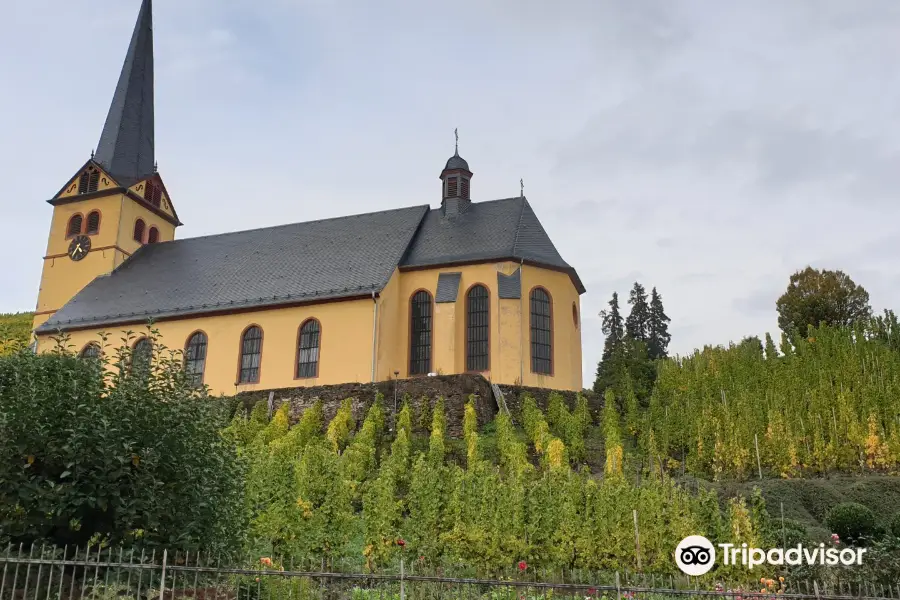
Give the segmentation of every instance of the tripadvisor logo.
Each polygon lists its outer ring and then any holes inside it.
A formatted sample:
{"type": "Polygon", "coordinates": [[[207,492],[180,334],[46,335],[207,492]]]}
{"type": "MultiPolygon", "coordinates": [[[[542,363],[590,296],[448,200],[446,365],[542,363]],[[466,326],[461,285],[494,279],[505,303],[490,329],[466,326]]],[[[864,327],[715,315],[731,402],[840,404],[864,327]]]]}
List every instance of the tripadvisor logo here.
{"type": "MultiPolygon", "coordinates": [[[[847,566],[852,565],[862,565],[862,556],[867,549],[853,548],[845,548],[841,550],[834,548],[826,548],[824,543],[811,548],[800,545],[788,549],[776,548],[766,550],[750,547],[745,543],[738,545],[730,543],[716,544],[721,551],[722,564],[727,566],[740,564],[750,570],[759,565],[813,565],[834,566],[840,564],[847,566]]],[[[707,538],[697,535],[685,537],[676,547],[675,554],[676,563],[680,570],[688,575],[695,576],[703,575],[712,569],[716,560],[716,548],[707,538]]]]}

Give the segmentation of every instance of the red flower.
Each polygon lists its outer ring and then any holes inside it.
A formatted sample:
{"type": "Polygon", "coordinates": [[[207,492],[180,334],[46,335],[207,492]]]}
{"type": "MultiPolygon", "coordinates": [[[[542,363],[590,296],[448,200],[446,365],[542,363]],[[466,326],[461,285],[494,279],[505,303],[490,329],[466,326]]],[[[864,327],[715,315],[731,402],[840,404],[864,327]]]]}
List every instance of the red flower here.
{"type": "Polygon", "coordinates": [[[597,592],[598,591],[594,588],[589,588],[588,591],[588,595],[592,596],[596,594],[597,592]]]}
{"type": "Polygon", "coordinates": [[[398,540],[397,538],[396,544],[401,547],[404,547],[406,542],[405,541],[404,539],[400,538],[398,540]]]}
{"type": "Polygon", "coordinates": [[[519,561],[517,566],[519,571],[521,572],[526,570],[528,566],[526,562],[527,561],[521,560],[523,561],[519,561]]]}

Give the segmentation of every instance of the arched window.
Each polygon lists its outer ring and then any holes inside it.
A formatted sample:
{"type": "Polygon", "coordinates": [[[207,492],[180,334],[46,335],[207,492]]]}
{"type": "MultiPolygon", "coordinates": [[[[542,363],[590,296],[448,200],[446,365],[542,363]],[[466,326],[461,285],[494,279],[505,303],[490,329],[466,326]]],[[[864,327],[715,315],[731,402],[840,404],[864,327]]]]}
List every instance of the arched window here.
{"type": "Polygon", "coordinates": [[[82,214],[74,214],[70,219],[67,226],[67,230],[66,237],[70,237],[75,236],[80,234],[82,230],[83,218],[82,214]]]}
{"type": "Polygon", "coordinates": [[[88,214],[87,221],[86,230],[85,232],[89,235],[97,234],[99,232],[100,220],[100,216],[101,216],[99,211],[93,211],[88,214]]]}
{"type": "Polygon", "coordinates": [[[489,320],[490,316],[489,293],[485,286],[479,284],[471,287],[466,296],[466,370],[471,371],[486,371],[489,367],[489,320]]]}
{"type": "Polygon", "coordinates": [[[203,383],[205,368],[205,363],[208,343],[207,336],[202,332],[195,332],[188,340],[185,351],[185,370],[188,377],[194,385],[199,387],[203,383]]]}
{"type": "Polygon", "coordinates": [[[83,194],[97,191],[98,187],[100,174],[98,170],[94,167],[90,167],[84,171],[79,178],[78,194],[83,194]]]}
{"type": "Polygon", "coordinates": [[[297,378],[313,378],[318,376],[318,371],[321,329],[320,323],[314,319],[310,319],[303,323],[299,331],[297,365],[295,376],[297,378]]]}
{"type": "Polygon", "coordinates": [[[86,345],[82,350],[79,355],[80,358],[87,359],[99,359],[101,352],[100,346],[96,343],[92,342],[86,345]]]}
{"type": "Polygon", "coordinates": [[[143,243],[143,240],[145,228],[145,222],[141,219],[139,219],[135,222],[133,234],[133,239],[139,243],[143,243]]]}
{"type": "Polygon", "coordinates": [[[152,244],[159,242],[159,230],[155,227],[150,227],[148,234],[148,243],[152,244]]]}
{"type": "Polygon", "coordinates": [[[149,338],[144,337],[137,341],[133,347],[131,361],[131,368],[132,374],[142,378],[146,377],[149,373],[152,360],[152,343],[149,338]]]}
{"type": "Polygon", "coordinates": [[[432,326],[432,298],[429,292],[422,290],[414,294],[411,299],[410,316],[410,356],[409,375],[415,375],[428,374],[431,370],[432,326]]]}
{"type": "Polygon", "coordinates": [[[240,366],[238,383],[258,383],[260,378],[261,353],[262,345],[262,331],[259,327],[254,325],[246,329],[241,339],[241,349],[240,366]]]}
{"type": "Polygon", "coordinates": [[[531,365],[532,373],[552,375],[553,370],[552,359],[553,355],[552,348],[552,311],[550,295],[543,288],[534,288],[530,295],[531,365]]]}

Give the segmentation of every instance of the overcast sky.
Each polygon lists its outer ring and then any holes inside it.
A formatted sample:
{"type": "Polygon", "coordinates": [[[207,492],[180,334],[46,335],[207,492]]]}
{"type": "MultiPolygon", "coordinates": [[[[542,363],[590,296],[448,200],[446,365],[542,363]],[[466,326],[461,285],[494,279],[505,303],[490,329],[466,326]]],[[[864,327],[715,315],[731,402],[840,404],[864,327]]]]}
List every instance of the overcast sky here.
{"type": "MultiPolygon", "coordinates": [[[[564,258],[577,269],[588,290],[583,299],[585,385],[590,386],[603,343],[598,314],[615,290],[624,298],[635,279],[661,292],[671,323],[673,353],[777,330],[775,302],[792,272],[807,266],[844,270],[870,292],[874,310],[897,306],[900,285],[900,4],[894,0],[690,1],[407,0],[155,0],[157,160],[184,226],[177,235],[187,237],[441,201],[438,174],[453,149],[453,128],[460,130],[460,151],[475,173],[471,189],[475,201],[518,196],[519,183],[564,258]]],[[[5,166],[0,264],[0,312],[34,309],[51,213],[46,202],[88,157],[97,143],[138,10],[139,0],[9,2],[0,25],[0,156],[5,166]]]]}

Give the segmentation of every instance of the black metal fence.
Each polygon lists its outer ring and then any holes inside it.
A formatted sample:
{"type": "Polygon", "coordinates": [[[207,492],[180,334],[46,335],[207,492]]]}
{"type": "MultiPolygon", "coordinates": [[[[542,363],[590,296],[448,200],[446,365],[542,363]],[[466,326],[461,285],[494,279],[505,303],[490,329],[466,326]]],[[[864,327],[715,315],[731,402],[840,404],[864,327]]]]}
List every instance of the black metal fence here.
{"type": "Polygon", "coordinates": [[[772,591],[707,590],[685,577],[611,573],[611,577],[592,581],[591,576],[575,572],[550,580],[538,580],[522,571],[500,579],[453,577],[437,572],[426,573],[415,564],[400,562],[397,569],[371,574],[332,566],[313,570],[310,563],[290,564],[264,557],[255,561],[227,560],[200,552],[136,551],[120,548],[74,549],[43,546],[0,548],[0,600],[173,600],[177,598],[216,600],[399,599],[531,600],[541,598],[628,600],[674,600],[715,597],[738,600],[877,600],[900,599],[900,586],[869,585],[864,582],[849,584],[803,583],[772,591]]]}

